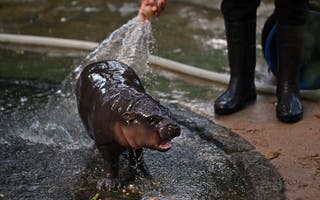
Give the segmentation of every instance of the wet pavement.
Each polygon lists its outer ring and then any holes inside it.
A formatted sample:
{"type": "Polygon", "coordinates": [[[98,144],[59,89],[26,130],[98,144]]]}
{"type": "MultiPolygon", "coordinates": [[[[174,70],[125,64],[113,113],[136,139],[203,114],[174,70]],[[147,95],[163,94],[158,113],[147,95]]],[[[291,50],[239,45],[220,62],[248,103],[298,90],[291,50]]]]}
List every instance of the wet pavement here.
{"type": "MultiPolygon", "coordinates": [[[[182,135],[174,140],[173,148],[165,153],[148,150],[145,153],[146,162],[153,177],[152,181],[140,177],[137,181],[131,183],[135,188],[135,192],[117,192],[102,194],[109,199],[150,199],[154,197],[161,199],[282,199],[284,194],[281,177],[267,159],[253,149],[254,147],[234,133],[206,119],[182,109],[168,105],[182,128],[182,135]]],[[[0,192],[4,199],[33,199],[37,198],[54,199],[89,199],[98,192],[95,188],[96,182],[102,174],[102,161],[93,144],[92,140],[88,138],[77,115],[74,102],[70,99],[61,98],[55,99],[62,103],[52,105],[38,102],[38,106],[33,112],[23,112],[23,109],[16,109],[12,112],[1,117],[1,162],[0,192]]],[[[121,175],[126,173],[127,156],[123,155],[121,165],[121,175]]]]}

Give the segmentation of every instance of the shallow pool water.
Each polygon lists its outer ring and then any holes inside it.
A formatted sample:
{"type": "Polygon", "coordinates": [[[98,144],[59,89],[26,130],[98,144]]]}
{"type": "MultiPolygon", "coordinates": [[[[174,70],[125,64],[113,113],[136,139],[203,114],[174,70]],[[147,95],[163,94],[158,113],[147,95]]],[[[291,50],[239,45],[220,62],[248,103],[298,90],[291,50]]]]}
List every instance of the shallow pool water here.
{"type": "MultiPolygon", "coordinates": [[[[0,12],[0,32],[49,36],[100,42],[110,33],[136,15],[139,4],[136,2],[121,0],[101,1],[87,1],[89,0],[75,1],[60,0],[54,1],[39,1],[35,0],[27,1],[21,1],[5,1],[1,3],[0,12]]],[[[226,45],[224,33],[224,23],[219,8],[220,1],[200,0],[175,0],[169,2],[167,7],[159,19],[155,18],[152,19],[153,31],[156,42],[156,46],[152,52],[158,55],[185,63],[220,72],[224,72],[228,71],[227,67],[226,50],[226,45]]],[[[272,12],[273,6],[272,2],[266,1],[261,3],[258,14],[257,42],[260,43],[260,36],[261,30],[266,19],[272,12]]],[[[268,76],[265,62],[262,57],[261,51],[258,47],[258,63],[257,65],[258,77],[263,77],[268,76]]]]}
{"type": "MultiPolygon", "coordinates": [[[[136,15],[139,3],[124,0],[100,1],[68,1],[64,0],[50,1],[21,1],[4,1],[0,3],[0,26],[1,32],[48,36],[95,41],[100,42],[113,31],[136,15]]],[[[159,19],[152,18],[152,30],[155,42],[151,53],[188,64],[222,73],[228,72],[223,20],[219,8],[219,1],[199,0],[171,1],[159,19]]],[[[9,79],[58,82],[64,79],[70,70],[77,65],[86,53],[59,49],[57,50],[42,48],[18,47],[10,45],[2,44],[1,53],[0,76],[5,82],[9,79]]],[[[151,77],[155,76],[154,80],[145,82],[147,90],[157,97],[174,101],[178,101],[186,106],[192,105],[196,102],[201,105],[199,109],[208,109],[209,114],[213,111],[210,106],[217,95],[223,88],[197,82],[186,79],[180,83],[174,74],[162,73],[162,76],[152,74],[151,77]],[[166,83],[168,88],[161,85],[166,83]]],[[[258,14],[257,42],[260,43],[260,37],[261,29],[266,18],[272,11],[273,7],[272,2],[265,1],[261,3],[258,14]]],[[[257,75],[258,80],[271,82],[272,76],[268,71],[258,44],[257,75]]]]}

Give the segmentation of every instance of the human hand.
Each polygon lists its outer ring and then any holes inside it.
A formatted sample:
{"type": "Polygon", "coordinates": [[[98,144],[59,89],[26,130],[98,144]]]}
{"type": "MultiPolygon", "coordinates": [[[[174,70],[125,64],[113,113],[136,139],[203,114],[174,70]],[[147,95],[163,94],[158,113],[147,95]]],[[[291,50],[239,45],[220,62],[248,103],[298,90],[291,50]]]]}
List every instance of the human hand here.
{"type": "Polygon", "coordinates": [[[149,22],[149,18],[153,15],[159,16],[160,14],[164,9],[166,5],[166,0],[157,0],[159,1],[153,0],[142,0],[141,5],[140,7],[138,16],[146,22],[149,22]]]}

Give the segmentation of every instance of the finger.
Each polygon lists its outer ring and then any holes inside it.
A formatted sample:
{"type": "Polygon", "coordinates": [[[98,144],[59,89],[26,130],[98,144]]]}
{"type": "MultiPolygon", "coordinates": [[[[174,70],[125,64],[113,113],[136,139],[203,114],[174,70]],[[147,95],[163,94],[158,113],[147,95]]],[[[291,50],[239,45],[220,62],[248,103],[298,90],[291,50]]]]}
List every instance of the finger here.
{"type": "Polygon", "coordinates": [[[147,17],[144,13],[146,8],[149,4],[149,1],[151,0],[142,0],[141,3],[139,10],[138,15],[143,21],[147,22],[149,21],[148,16],[147,17]]]}
{"type": "Polygon", "coordinates": [[[149,6],[153,7],[151,6],[156,6],[156,2],[153,0],[142,0],[140,7],[140,10],[142,10],[146,7],[149,6]]]}
{"type": "Polygon", "coordinates": [[[153,12],[157,11],[158,10],[157,6],[152,6],[151,8],[153,12]]]}
{"type": "Polygon", "coordinates": [[[154,0],[148,0],[147,3],[148,1],[148,5],[152,6],[156,6],[156,1],[154,0]]]}
{"type": "Polygon", "coordinates": [[[166,1],[164,0],[159,0],[157,3],[157,11],[155,13],[156,16],[159,16],[160,14],[164,9],[166,5],[166,1]]]}
{"type": "Polygon", "coordinates": [[[159,0],[157,4],[158,9],[161,11],[165,8],[166,4],[166,1],[162,0],[159,0]]]}
{"type": "Polygon", "coordinates": [[[146,18],[147,18],[151,17],[154,13],[154,11],[152,7],[151,6],[147,6],[147,8],[146,6],[142,13],[146,18]]]}

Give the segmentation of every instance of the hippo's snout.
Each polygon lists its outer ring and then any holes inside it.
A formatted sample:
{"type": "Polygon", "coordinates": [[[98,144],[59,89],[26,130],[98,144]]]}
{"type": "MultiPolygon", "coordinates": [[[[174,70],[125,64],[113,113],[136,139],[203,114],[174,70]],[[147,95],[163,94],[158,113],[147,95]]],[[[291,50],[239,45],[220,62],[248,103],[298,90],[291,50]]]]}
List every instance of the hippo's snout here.
{"type": "Polygon", "coordinates": [[[181,131],[179,126],[176,124],[170,124],[166,126],[165,129],[168,134],[169,138],[172,139],[175,137],[179,136],[181,131]]]}
{"type": "Polygon", "coordinates": [[[161,127],[160,125],[159,131],[160,137],[164,140],[170,140],[180,135],[181,130],[179,126],[177,124],[173,123],[162,123],[161,127]]]}

